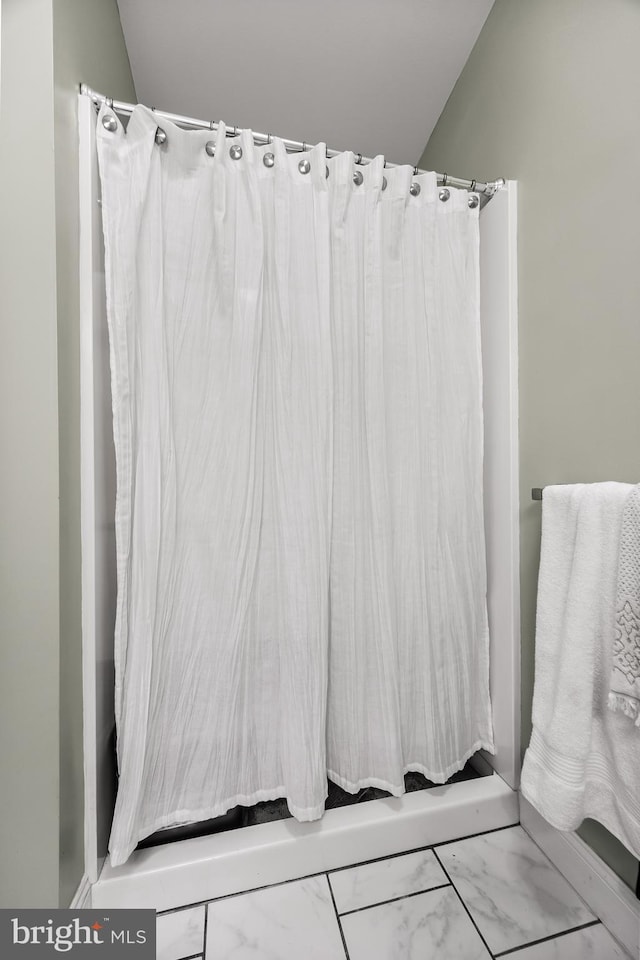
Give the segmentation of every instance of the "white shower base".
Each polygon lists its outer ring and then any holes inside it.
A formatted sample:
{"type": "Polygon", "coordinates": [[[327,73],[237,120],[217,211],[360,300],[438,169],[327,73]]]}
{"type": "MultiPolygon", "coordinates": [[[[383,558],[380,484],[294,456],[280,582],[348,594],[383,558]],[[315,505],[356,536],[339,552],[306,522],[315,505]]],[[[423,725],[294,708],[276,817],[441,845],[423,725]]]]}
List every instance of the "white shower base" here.
{"type": "Polygon", "coordinates": [[[405,794],[401,797],[375,800],[327,811],[321,820],[304,824],[291,819],[276,821],[136,851],[125,865],[113,869],[107,861],[91,891],[92,907],[169,909],[386,856],[519,823],[518,795],[497,774],[493,775],[405,794]]]}

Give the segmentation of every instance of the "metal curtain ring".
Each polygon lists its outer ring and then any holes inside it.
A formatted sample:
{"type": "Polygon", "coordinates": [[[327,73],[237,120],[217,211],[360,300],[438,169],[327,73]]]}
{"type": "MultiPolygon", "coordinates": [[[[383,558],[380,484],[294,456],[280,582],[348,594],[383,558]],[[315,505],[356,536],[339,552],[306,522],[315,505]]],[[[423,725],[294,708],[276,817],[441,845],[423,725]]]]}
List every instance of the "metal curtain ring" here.
{"type": "Polygon", "coordinates": [[[270,145],[272,141],[272,136],[269,132],[267,135],[267,145],[270,145]]]}
{"type": "Polygon", "coordinates": [[[355,163],[359,165],[363,162],[362,161],[363,155],[360,153],[359,152],[356,160],[355,163]]]}
{"type": "Polygon", "coordinates": [[[414,170],[413,172],[414,176],[418,176],[419,174],[419,170],[418,166],[414,166],[414,170]]]}
{"type": "Polygon", "coordinates": [[[446,187],[448,179],[447,175],[448,174],[444,173],[442,179],[442,186],[445,187],[446,187]]]}
{"type": "Polygon", "coordinates": [[[470,192],[471,192],[475,191],[476,187],[476,181],[477,180],[473,179],[470,186],[470,192]]]}

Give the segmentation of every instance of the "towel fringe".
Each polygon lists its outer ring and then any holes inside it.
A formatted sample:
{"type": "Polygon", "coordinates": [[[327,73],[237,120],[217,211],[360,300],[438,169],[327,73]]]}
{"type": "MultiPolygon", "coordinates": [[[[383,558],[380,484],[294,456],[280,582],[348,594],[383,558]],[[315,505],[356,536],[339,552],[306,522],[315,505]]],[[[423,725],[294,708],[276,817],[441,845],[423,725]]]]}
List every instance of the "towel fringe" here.
{"type": "Polygon", "coordinates": [[[635,720],[635,726],[640,728],[640,705],[638,701],[632,698],[616,693],[610,692],[608,696],[608,706],[611,711],[616,712],[621,712],[631,719],[635,720]]]}

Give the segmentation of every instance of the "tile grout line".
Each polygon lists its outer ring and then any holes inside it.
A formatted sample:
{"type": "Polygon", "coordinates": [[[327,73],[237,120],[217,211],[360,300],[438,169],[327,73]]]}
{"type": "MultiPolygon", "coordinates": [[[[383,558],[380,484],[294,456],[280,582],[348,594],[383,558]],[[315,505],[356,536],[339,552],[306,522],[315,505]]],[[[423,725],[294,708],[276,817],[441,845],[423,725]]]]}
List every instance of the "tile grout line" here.
{"type": "Polygon", "coordinates": [[[517,822],[506,826],[467,835],[447,841],[438,842],[417,847],[395,853],[350,864],[343,867],[337,867],[327,872],[334,873],[345,871],[354,868],[380,862],[430,850],[434,850],[436,846],[442,846],[479,836],[493,833],[512,828],[520,824],[517,822]]]}
{"type": "Polygon", "coordinates": [[[350,960],[349,953],[344,932],[343,930],[340,916],[338,912],[333,890],[331,884],[329,874],[325,873],[324,875],[326,878],[333,906],[345,954],[346,960],[350,960]]]}
{"type": "Polygon", "coordinates": [[[327,871],[321,871],[268,884],[257,887],[226,894],[204,900],[169,908],[163,911],[157,911],[157,916],[162,916],[193,908],[208,903],[256,892],[263,889],[267,889],[302,880],[331,873],[336,873],[413,854],[430,850],[435,853],[435,846],[440,847],[476,837],[492,834],[518,826],[517,822],[506,826],[467,835],[447,841],[438,842],[379,857],[350,864],[327,871]]]}
{"type": "MultiPolygon", "coordinates": [[[[194,909],[200,906],[206,906],[206,904],[213,901],[206,900],[202,900],[176,907],[171,907],[161,911],[156,911],[156,916],[159,917],[169,916],[184,911],[194,909]]],[[[246,892],[252,892],[251,890],[246,892]]]]}
{"type": "Polygon", "coordinates": [[[348,916],[352,914],[369,910],[378,907],[428,893],[437,890],[453,885],[447,881],[436,886],[410,892],[391,898],[339,913],[340,917],[348,916]]]}
{"type": "Polygon", "coordinates": [[[526,942],[499,952],[494,955],[497,958],[502,958],[518,951],[526,949],[532,946],[550,941],[557,940],[569,934],[598,925],[602,925],[600,919],[596,919],[557,933],[531,941],[526,942]]]}
{"type": "Polygon", "coordinates": [[[208,924],[209,904],[208,901],[205,905],[205,911],[203,933],[203,943],[202,960],[206,960],[207,948],[207,938],[208,924]]]}
{"type": "Polygon", "coordinates": [[[436,847],[441,847],[464,841],[476,837],[485,836],[512,829],[521,825],[519,820],[516,822],[499,827],[466,835],[446,841],[437,842],[429,846],[429,849],[435,850],[436,847]]]}
{"type": "Polygon", "coordinates": [[[452,880],[448,872],[444,866],[437,853],[435,847],[433,851],[437,860],[448,879],[454,891],[464,910],[485,947],[490,957],[495,957],[487,942],[474,920],[467,906],[452,880]]]}

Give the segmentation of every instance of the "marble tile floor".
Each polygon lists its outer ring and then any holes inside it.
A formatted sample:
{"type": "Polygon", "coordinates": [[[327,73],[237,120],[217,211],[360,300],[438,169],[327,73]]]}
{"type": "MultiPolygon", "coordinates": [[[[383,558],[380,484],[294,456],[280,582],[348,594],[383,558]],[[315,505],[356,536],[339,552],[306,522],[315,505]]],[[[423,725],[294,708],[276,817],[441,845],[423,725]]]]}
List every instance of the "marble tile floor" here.
{"type": "Polygon", "coordinates": [[[627,955],[519,825],[467,838],[221,898],[159,914],[157,922],[157,960],[301,960],[479,960],[507,956],[512,960],[627,960],[627,955]]]}

